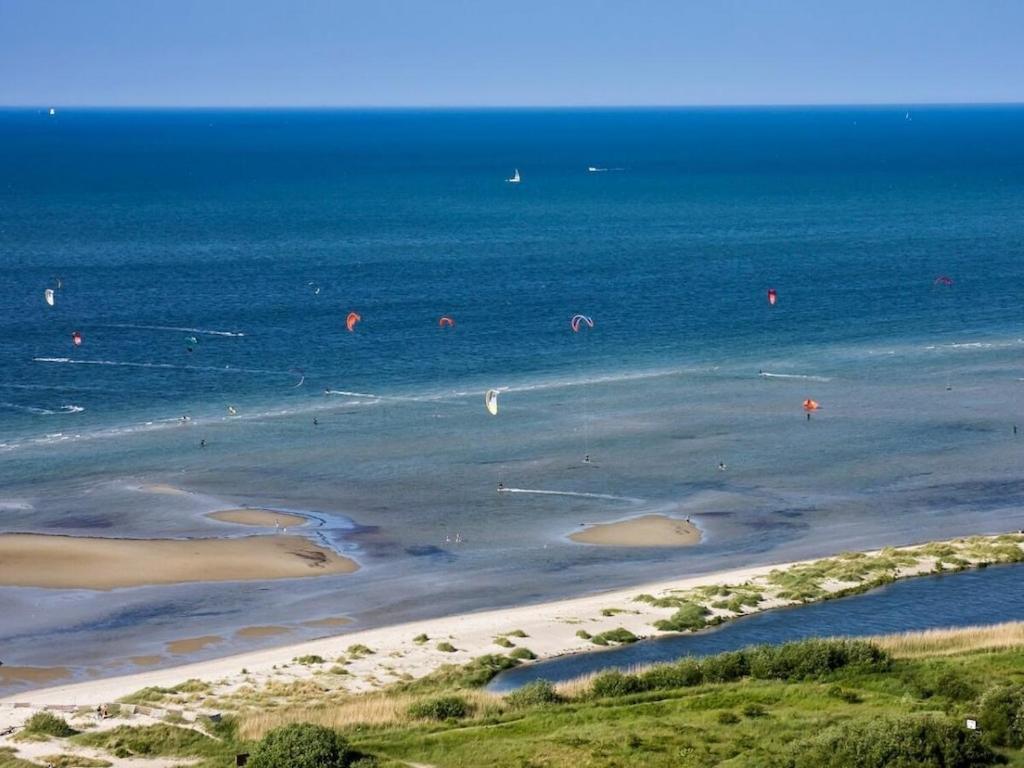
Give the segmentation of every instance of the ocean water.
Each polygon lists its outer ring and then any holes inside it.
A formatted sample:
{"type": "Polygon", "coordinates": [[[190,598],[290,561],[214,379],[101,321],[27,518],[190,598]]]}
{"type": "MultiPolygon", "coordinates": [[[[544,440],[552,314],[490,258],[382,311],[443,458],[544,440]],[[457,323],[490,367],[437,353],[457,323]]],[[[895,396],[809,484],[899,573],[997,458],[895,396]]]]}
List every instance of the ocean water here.
{"type": "Polygon", "coordinates": [[[84,675],[122,672],[126,656],[161,652],[166,640],[215,633],[227,639],[207,656],[283,640],[232,640],[237,627],[278,623],[296,628],[286,640],[310,636],[303,619],[348,614],[356,627],[538,600],[722,568],[968,533],[1022,528],[1024,417],[1024,107],[884,108],[553,111],[170,111],[0,110],[0,529],[107,536],[211,536],[238,532],[203,518],[204,511],[240,504],[306,511],[323,522],[318,535],[362,564],[357,575],[251,585],[191,585],[98,592],[0,588],[0,646],[5,664],[69,664],[84,675]],[[577,527],[651,511],[690,515],[706,533],[704,545],[686,550],[594,549],[566,539],[577,527]],[[568,321],[578,311],[594,318],[594,329],[574,335],[568,321]],[[189,489],[187,497],[139,491],[153,482],[189,489]],[[499,416],[484,411],[483,392],[501,388],[499,416]],[[809,396],[823,405],[808,423],[800,405],[809,396]],[[495,493],[497,485],[571,495],[495,493]],[[363,316],[354,333],[344,330],[350,310],[363,316]],[[60,279],[54,308],[42,297],[60,279]],[[518,167],[522,184],[503,181],[518,167]]]}

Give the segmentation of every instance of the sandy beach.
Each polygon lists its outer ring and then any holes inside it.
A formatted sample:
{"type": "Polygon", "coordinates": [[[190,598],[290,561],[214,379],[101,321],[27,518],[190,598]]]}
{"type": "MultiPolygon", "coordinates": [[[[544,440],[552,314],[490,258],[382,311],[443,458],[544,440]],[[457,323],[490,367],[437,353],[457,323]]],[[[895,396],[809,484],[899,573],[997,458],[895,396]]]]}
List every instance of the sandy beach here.
{"type": "Polygon", "coordinates": [[[871,586],[880,573],[887,579],[905,578],[943,570],[943,560],[953,558],[963,566],[1020,560],[1024,535],[972,538],[874,552],[846,554],[821,560],[746,568],[648,584],[578,598],[445,617],[359,631],[174,667],[14,694],[0,703],[26,702],[32,705],[94,705],[113,701],[147,686],[173,686],[193,677],[210,683],[210,693],[226,704],[264,686],[306,680],[325,671],[319,664],[294,663],[297,657],[321,658],[324,664],[344,664],[345,674],[336,678],[331,685],[349,692],[371,691],[398,681],[424,676],[446,664],[462,664],[484,654],[507,653],[510,647],[527,648],[540,659],[599,649],[594,637],[610,630],[624,629],[640,638],[662,634],[656,625],[671,617],[684,602],[705,607],[708,624],[775,608],[814,600],[786,594],[787,585],[795,579],[813,583],[821,598],[871,586]]]}
{"type": "Polygon", "coordinates": [[[300,526],[308,522],[307,518],[297,515],[279,512],[273,510],[259,509],[239,508],[208,513],[207,517],[222,522],[248,526],[270,528],[283,528],[300,526]]]}
{"type": "Polygon", "coordinates": [[[700,543],[701,537],[699,529],[689,521],[656,514],[652,514],[616,522],[592,525],[570,535],[571,540],[579,543],[611,547],[680,547],[693,546],[700,543]]]}
{"type": "Polygon", "coordinates": [[[2,534],[0,538],[0,586],[104,590],[145,585],[196,582],[290,579],[353,572],[359,568],[356,562],[298,536],[275,535],[225,539],[131,539],[97,538],[34,534],[2,534]]]}

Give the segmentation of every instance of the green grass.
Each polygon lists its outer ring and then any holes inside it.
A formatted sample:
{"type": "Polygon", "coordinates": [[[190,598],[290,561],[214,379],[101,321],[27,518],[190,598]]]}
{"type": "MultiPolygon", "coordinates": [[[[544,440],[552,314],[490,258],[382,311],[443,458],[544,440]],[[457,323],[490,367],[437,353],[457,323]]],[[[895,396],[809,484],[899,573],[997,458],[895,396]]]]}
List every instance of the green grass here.
{"type": "Polygon", "coordinates": [[[457,648],[449,642],[445,641],[441,641],[436,645],[436,649],[441,652],[452,653],[457,651],[457,648]]]}
{"type": "Polygon", "coordinates": [[[110,761],[92,758],[86,756],[70,754],[60,754],[47,756],[40,758],[44,763],[53,766],[53,768],[108,768],[113,765],[110,761]]]}
{"type": "Polygon", "coordinates": [[[77,733],[63,718],[49,712],[41,711],[32,715],[25,723],[23,729],[19,732],[18,736],[47,737],[55,737],[60,738],[72,736],[77,733]]]}
{"type": "Polygon", "coordinates": [[[0,747],[0,768],[39,768],[38,764],[34,763],[18,758],[14,749],[9,747],[0,747]]]}
{"type": "Polygon", "coordinates": [[[597,645],[604,646],[615,644],[627,644],[637,642],[639,638],[631,632],[624,628],[621,627],[606,631],[590,637],[591,642],[597,645]]]}
{"type": "Polygon", "coordinates": [[[235,754],[235,746],[228,740],[218,739],[193,729],[164,724],[143,727],[119,726],[111,730],[78,734],[70,740],[76,744],[103,750],[118,758],[142,757],[204,758],[198,765],[212,767],[229,764],[224,761],[235,754]]]}

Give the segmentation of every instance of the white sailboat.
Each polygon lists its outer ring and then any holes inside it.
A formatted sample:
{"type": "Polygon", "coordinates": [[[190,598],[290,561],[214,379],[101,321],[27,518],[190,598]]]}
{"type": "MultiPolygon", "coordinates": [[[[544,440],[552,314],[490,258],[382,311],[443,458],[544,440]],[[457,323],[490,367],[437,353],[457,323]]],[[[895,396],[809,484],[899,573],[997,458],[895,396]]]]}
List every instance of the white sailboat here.
{"type": "Polygon", "coordinates": [[[516,184],[520,183],[521,179],[520,174],[518,168],[516,168],[512,177],[506,179],[506,182],[516,184]]]}

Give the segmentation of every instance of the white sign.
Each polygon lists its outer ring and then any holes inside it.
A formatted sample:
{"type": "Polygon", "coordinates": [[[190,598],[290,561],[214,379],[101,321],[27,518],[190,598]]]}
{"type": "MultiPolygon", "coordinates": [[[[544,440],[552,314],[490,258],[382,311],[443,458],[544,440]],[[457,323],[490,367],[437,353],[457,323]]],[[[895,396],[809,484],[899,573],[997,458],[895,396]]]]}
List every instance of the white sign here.
{"type": "Polygon", "coordinates": [[[977,730],[978,728],[976,720],[968,718],[966,721],[966,728],[969,730],[977,730]]]}

